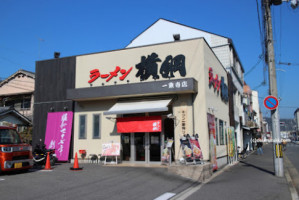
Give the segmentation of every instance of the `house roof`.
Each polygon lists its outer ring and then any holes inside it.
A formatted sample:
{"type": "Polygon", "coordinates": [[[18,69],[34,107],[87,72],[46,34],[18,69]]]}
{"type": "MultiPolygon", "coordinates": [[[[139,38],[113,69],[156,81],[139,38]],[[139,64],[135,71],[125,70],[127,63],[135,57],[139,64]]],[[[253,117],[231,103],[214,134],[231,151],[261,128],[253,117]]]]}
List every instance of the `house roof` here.
{"type": "Polygon", "coordinates": [[[26,124],[32,125],[32,124],[31,120],[26,117],[13,108],[7,107],[0,107],[0,117],[11,114],[13,115],[22,121],[26,124]]]}
{"type": "Polygon", "coordinates": [[[35,73],[21,69],[19,69],[19,70],[7,78],[1,82],[0,83],[0,87],[8,82],[15,77],[21,74],[25,75],[34,79],[35,79],[35,73]]]}

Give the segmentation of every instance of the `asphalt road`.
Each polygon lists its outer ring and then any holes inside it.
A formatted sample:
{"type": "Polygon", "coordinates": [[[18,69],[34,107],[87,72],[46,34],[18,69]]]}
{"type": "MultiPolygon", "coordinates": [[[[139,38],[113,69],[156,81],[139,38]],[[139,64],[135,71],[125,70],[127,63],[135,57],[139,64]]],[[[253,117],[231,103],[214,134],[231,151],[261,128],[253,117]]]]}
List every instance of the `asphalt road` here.
{"type": "Polygon", "coordinates": [[[168,173],[166,168],[119,167],[107,166],[103,166],[95,164],[79,164],[84,169],[81,171],[70,171],[71,164],[61,164],[54,167],[53,171],[30,171],[26,173],[12,173],[0,175],[0,199],[10,200],[11,199],[18,200],[53,199],[57,200],[64,199],[113,199],[121,200],[130,199],[154,199],[168,192],[176,194],[195,184],[199,184],[184,178],[168,173]]]}
{"type": "Polygon", "coordinates": [[[299,193],[299,154],[299,144],[289,143],[288,143],[285,151],[284,152],[284,169],[287,170],[288,170],[293,182],[293,184],[296,188],[298,195],[299,193]]]}
{"type": "MultiPolygon", "coordinates": [[[[113,166],[105,166],[94,164],[79,164],[84,169],[81,171],[71,171],[72,164],[61,164],[55,165],[53,171],[31,170],[26,173],[9,173],[0,175],[0,199],[11,200],[9,199],[18,200],[53,199],[57,200],[80,199],[123,199],[140,199],[145,200],[158,198],[166,194],[178,195],[178,199],[240,199],[244,200],[261,199],[291,199],[290,193],[286,178],[279,178],[274,176],[273,159],[273,153],[271,145],[264,145],[264,155],[260,156],[253,154],[247,157],[244,161],[220,171],[212,180],[204,184],[196,183],[190,180],[168,173],[166,168],[127,167],[113,166]],[[190,192],[190,195],[185,198],[179,198],[180,194],[185,194],[190,192]]],[[[299,145],[293,144],[288,144],[287,149],[284,153],[285,159],[289,160],[291,164],[284,166],[291,170],[290,175],[297,180],[299,168],[299,145]]]]}
{"type": "Polygon", "coordinates": [[[299,144],[289,143],[287,145],[286,151],[284,152],[285,154],[291,162],[298,172],[299,170],[299,144]]]}

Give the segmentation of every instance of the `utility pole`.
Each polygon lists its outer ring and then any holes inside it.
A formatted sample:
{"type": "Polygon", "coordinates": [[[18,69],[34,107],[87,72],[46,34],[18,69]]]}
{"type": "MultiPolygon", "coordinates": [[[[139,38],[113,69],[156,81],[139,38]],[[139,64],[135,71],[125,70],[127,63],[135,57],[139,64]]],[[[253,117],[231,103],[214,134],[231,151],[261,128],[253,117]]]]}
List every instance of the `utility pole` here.
{"type": "MultiPolygon", "coordinates": [[[[266,41],[267,61],[269,70],[269,91],[270,95],[277,97],[278,97],[277,86],[276,74],[275,63],[275,59],[273,39],[272,21],[271,12],[271,5],[272,1],[270,0],[263,0],[263,5],[265,9],[264,18],[266,29],[266,41]]],[[[283,177],[284,175],[282,148],[280,130],[280,126],[279,111],[277,106],[277,109],[271,111],[272,126],[273,152],[274,152],[273,156],[275,172],[275,175],[279,177],[283,177]]]]}

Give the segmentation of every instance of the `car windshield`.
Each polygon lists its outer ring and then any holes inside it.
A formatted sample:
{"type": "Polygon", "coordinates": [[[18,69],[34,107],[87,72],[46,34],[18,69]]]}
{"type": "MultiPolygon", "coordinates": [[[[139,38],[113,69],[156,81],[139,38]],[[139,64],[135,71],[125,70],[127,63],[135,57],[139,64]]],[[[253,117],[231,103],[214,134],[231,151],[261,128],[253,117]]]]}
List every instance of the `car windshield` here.
{"type": "Polygon", "coordinates": [[[16,131],[17,130],[11,129],[0,129],[0,144],[18,144],[22,143],[21,140],[20,136],[19,135],[16,131]]]}

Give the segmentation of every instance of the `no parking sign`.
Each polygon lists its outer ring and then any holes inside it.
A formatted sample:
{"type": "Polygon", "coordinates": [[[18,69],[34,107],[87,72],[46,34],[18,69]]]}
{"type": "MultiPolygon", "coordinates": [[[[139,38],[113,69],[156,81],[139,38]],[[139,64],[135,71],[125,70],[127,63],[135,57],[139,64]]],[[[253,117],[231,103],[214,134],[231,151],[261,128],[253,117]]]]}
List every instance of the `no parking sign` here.
{"type": "Polygon", "coordinates": [[[272,110],[276,109],[277,108],[279,103],[277,98],[274,96],[269,96],[265,98],[264,101],[264,105],[267,109],[272,110]]]}

